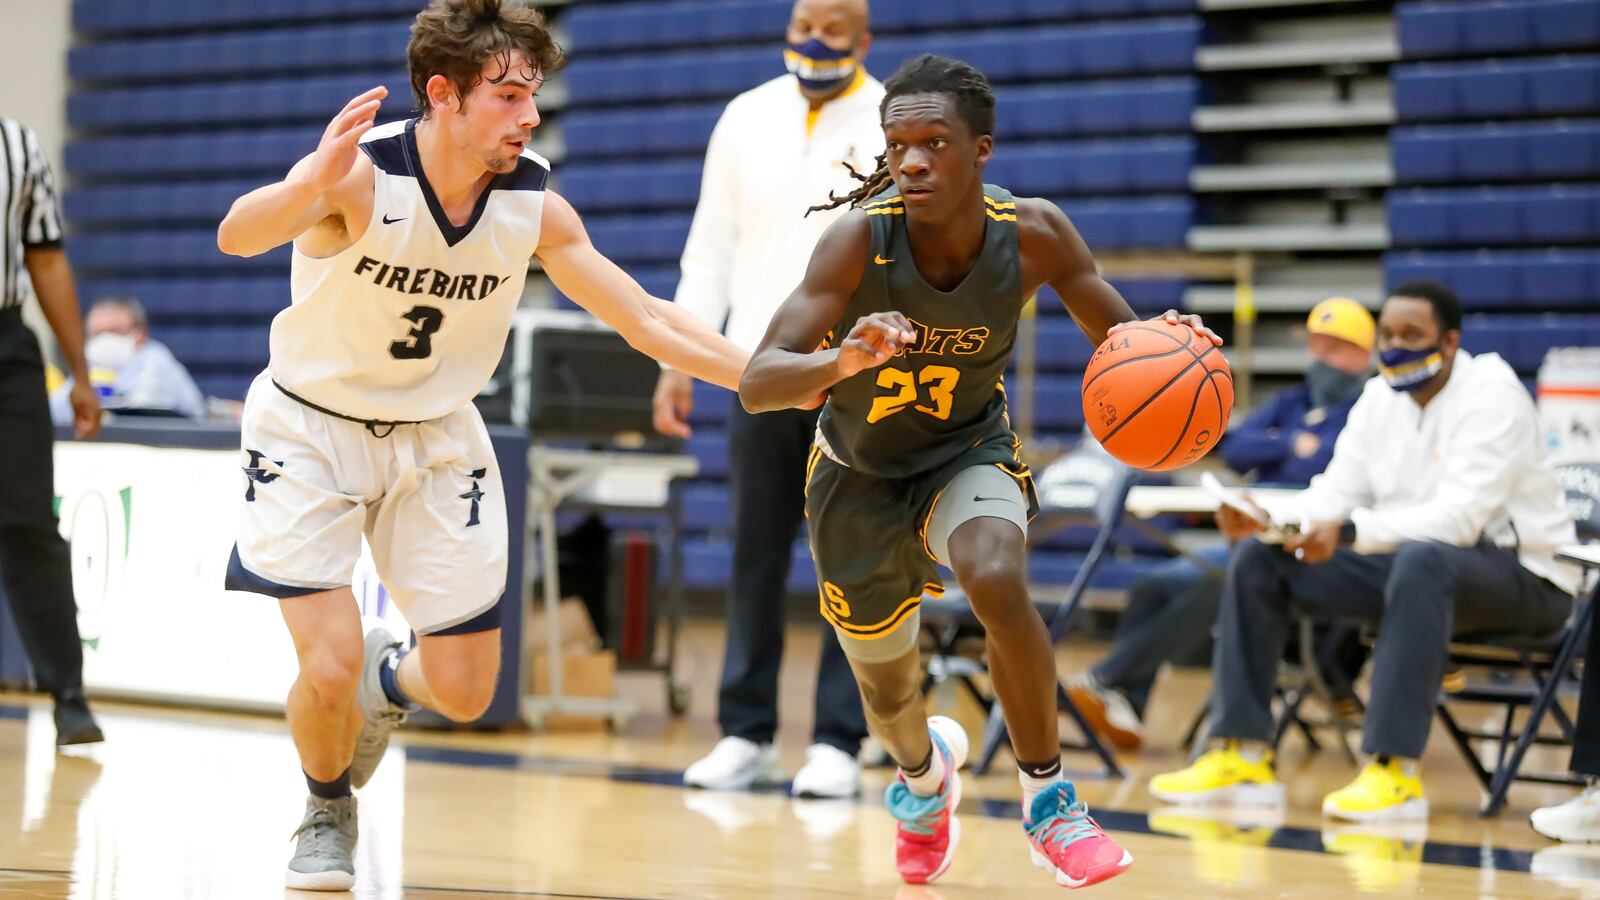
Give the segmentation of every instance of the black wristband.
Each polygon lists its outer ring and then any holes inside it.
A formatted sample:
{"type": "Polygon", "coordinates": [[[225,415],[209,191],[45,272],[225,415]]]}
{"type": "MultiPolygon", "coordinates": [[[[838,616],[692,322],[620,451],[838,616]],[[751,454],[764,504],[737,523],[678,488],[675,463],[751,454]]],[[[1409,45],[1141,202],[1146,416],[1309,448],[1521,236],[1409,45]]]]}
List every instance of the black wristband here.
{"type": "Polygon", "coordinates": [[[1353,545],[1357,538],[1357,531],[1355,523],[1351,519],[1346,519],[1341,523],[1339,533],[1339,542],[1343,545],[1353,545]]]}

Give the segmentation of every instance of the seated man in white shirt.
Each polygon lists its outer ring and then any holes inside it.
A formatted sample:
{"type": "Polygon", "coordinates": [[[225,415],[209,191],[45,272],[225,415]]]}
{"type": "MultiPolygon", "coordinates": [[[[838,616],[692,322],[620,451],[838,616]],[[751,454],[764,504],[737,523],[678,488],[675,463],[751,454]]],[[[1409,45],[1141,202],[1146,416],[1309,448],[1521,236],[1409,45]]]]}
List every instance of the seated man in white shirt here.
{"type": "MultiPolygon", "coordinates": [[[[1427,818],[1427,806],[1416,766],[1429,732],[1452,635],[1488,632],[1548,633],[1567,618],[1581,576],[1575,567],[1555,561],[1554,548],[1576,539],[1553,468],[1545,460],[1534,402],[1511,368],[1497,355],[1472,356],[1460,349],[1460,303],[1447,286],[1415,280],[1397,286],[1382,308],[1377,328],[1381,378],[1371,380],[1352,409],[1327,469],[1299,496],[1300,525],[1280,547],[1246,539],[1234,551],[1225,585],[1214,657],[1212,748],[1187,769],[1152,778],[1150,792],[1166,802],[1282,804],[1285,792],[1272,767],[1272,693],[1293,616],[1367,621],[1378,626],[1362,751],[1373,757],[1354,782],[1324,798],[1323,813],[1358,822],[1427,818]]],[[[1246,515],[1224,509],[1218,524],[1230,538],[1248,537],[1259,530],[1246,515]]]]}
{"type": "MultiPolygon", "coordinates": [[[[108,412],[166,413],[197,420],[206,419],[206,401],[189,373],[166,346],[150,337],[146,311],[135,299],[109,298],[97,301],[88,312],[85,323],[87,337],[85,352],[92,382],[108,412]]],[[[58,424],[71,424],[72,414],[69,398],[71,379],[54,391],[50,400],[52,419],[58,424]]]]}

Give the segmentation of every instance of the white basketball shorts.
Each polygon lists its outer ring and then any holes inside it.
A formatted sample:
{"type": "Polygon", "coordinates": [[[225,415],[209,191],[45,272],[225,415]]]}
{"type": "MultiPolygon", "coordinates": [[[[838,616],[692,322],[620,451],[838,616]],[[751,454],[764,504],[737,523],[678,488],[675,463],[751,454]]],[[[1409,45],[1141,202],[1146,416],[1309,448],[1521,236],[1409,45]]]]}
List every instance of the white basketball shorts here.
{"type": "Polygon", "coordinates": [[[499,627],[499,600],[505,588],[508,547],[506,511],[499,469],[483,419],[471,404],[447,416],[425,422],[373,428],[318,411],[284,394],[265,372],[256,378],[248,392],[242,424],[241,516],[236,550],[228,571],[228,587],[283,598],[349,586],[365,534],[381,581],[418,635],[466,633],[499,627]]]}

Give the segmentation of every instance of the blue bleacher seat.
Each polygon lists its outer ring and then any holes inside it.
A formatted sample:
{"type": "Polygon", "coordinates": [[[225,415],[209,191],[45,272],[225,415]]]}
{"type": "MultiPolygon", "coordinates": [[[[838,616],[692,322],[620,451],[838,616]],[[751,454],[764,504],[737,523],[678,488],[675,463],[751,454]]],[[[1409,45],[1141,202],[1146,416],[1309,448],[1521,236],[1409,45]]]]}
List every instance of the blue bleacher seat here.
{"type": "MultiPolygon", "coordinates": [[[[576,5],[563,16],[562,24],[571,34],[572,51],[579,55],[599,54],[607,51],[653,49],[733,43],[769,42],[782,34],[793,4],[785,0],[681,0],[666,2],[576,5]]],[[[1098,20],[1193,11],[1194,0],[991,0],[980,4],[964,0],[873,0],[871,28],[880,35],[1091,19],[1098,20]]]]}
{"type": "Polygon", "coordinates": [[[215,320],[240,319],[264,322],[289,305],[289,283],[282,273],[246,277],[198,278],[91,279],[80,281],[78,287],[80,299],[86,304],[108,297],[130,297],[139,300],[155,324],[187,324],[215,320]]]}
{"type": "Polygon", "coordinates": [[[1556,308],[1593,306],[1595,297],[1600,296],[1600,250],[1553,250],[1519,251],[1496,250],[1471,252],[1443,251],[1389,253],[1385,258],[1386,283],[1391,286],[1410,278],[1430,278],[1452,285],[1466,307],[1476,309],[1556,308]]]}
{"type": "Polygon", "coordinates": [[[1394,129],[1391,133],[1391,148],[1397,183],[1438,183],[1585,178],[1600,170],[1600,121],[1561,122],[1475,124],[1466,126],[1429,126],[1394,129]]]}
{"type": "Polygon", "coordinates": [[[379,84],[388,86],[389,94],[383,105],[382,119],[391,119],[408,113],[411,105],[409,78],[404,72],[385,70],[371,73],[253,80],[243,82],[171,87],[165,86],[74,92],[67,100],[68,123],[81,131],[138,130],[225,125],[315,123],[322,127],[349,99],[379,84]]]}
{"type": "Polygon", "coordinates": [[[700,381],[694,383],[693,406],[690,417],[690,423],[697,428],[704,425],[719,426],[726,421],[731,405],[734,401],[733,393],[719,386],[700,381]]]}
{"type": "MultiPolygon", "coordinates": [[[[726,432],[706,426],[702,420],[694,423],[694,433],[685,443],[685,450],[699,461],[699,478],[718,479],[726,478],[728,474],[728,442],[726,432]]],[[[723,404],[728,402],[725,398],[723,404]]]]}
{"type": "Polygon", "coordinates": [[[221,181],[76,188],[68,190],[63,196],[63,208],[67,216],[75,225],[96,227],[109,225],[152,224],[180,225],[197,223],[215,225],[225,216],[234,200],[261,185],[259,181],[231,181],[221,181]]]}
{"type": "MultiPolygon", "coordinates": [[[[962,58],[977,67],[996,83],[1143,73],[1178,73],[1192,71],[1200,24],[1193,17],[1173,17],[1126,24],[1073,25],[885,38],[876,42],[866,64],[880,79],[889,76],[901,63],[923,53],[938,53],[962,58]]],[[[731,95],[771,79],[782,72],[782,57],[768,48],[577,59],[565,71],[575,106],[699,99],[731,95]]]]}
{"type": "MultiPolygon", "coordinates": [[[[1003,146],[1014,139],[1142,133],[1187,132],[1199,93],[1198,80],[1190,77],[1006,87],[997,89],[997,137],[1003,146]]],[[[723,107],[722,103],[678,107],[601,110],[576,109],[562,113],[560,124],[569,158],[582,161],[600,157],[658,157],[664,154],[701,155],[723,107]]]]}
{"type": "Polygon", "coordinates": [[[363,23],[282,30],[170,38],[103,42],[77,46],[68,53],[68,67],[71,77],[86,84],[105,83],[124,85],[150,81],[209,80],[220,78],[315,72],[326,75],[338,70],[383,68],[404,59],[410,34],[410,22],[404,19],[378,24],[363,23]]]}
{"type": "Polygon", "coordinates": [[[64,151],[66,170],[77,180],[137,180],[155,176],[178,177],[259,173],[265,179],[281,177],[293,164],[316,148],[323,128],[305,128],[207,132],[191,134],[150,136],[120,136],[70,141],[64,151]]]}
{"type": "Polygon", "coordinates": [[[161,328],[156,335],[187,366],[239,372],[258,372],[265,368],[268,355],[268,328],[261,326],[170,326],[161,328]]]}
{"type": "Polygon", "coordinates": [[[618,216],[595,217],[588,220],[587,227],[594,245],[615,261],[629,263],[657,263],[674,262],[679,258],[688,233],[691,216],[684,215],[618,216]]]}
{"type": "Polygon", "coordinates": [[[1138,192],[1185,191],[1195,155],[1194,140],[1185,138],[1060,143],[1027,143],[1000,146],[984,174],[987,181],[1005,186],[1021,195],[1094,194],[1138,192]]]}
{"type": "Polygon", "coordinates": [[[1485,2],[1481,0],[1458,0],[1442,3],[1401,3],[1396,9],[1396,25],[1403,56],[1410,58],[1450,56],[1477,56],[1543,50],[1592,47],[1600,43],[1600,0],[1512,0],[1508,2],[1485,2]]]}
{"type": "MultiPolygon", "coordinates": [[[[725,538],[702,538],[685,539],[683,546],[685,583],[689,588],[699,590],[721,590],[726,586],[732,569],[732,546],[725,538]]],[[[813,565],[809,550],[803,539],[798,539],[792,547],[792,562],[786,587],[791,593],[815,596],[817,590],[813,565]]]]}
{"type": "MultiPolygon", "coordinates": [[[[1075,432],[1081,429],[1084,422],[1082,410],[1081,386],[1082,382],[1081,373],[1069,375],[1038,375],[1034,397],[1034,422],[1038,428],[1058,431],[1075,432]]],[[[1012,397],[1012,403],[1018,402],[1018,398],[1012,397]]]]}
{"type": "Polygon", "coordinates": [[[1195,218],[1195,206],[1192,197],[1187,196],[1156,197],[1110,200],[1057,200],[1058,204],[1070,217],[1090,248],[1096,250],[1116,250],[1134,248],[1179,248],[1185,246],[1187,233],[1195,218]]]}
{"type": "Polygon", "coordinates": [[[606,165],[576,163],[562,167],[556,175],[555,188],[578,209],[585,212],[617,210],[655,210],[693,207],[698,197],[701,179],[701,163],[697,160],[690,162],[642,162],[606,165]]]}
{"type": "Polygon", "coordinates": [[[1081,372],[1087,365],[1089,358],[1095,350],[1073,320],[1065,315],[1038,320],[1036,357],[1038,370],[1050,372],[1072,371],[1081,372]]]}
{"type": "Polygon", "coordinates": [[[701,155],[723,108],[722,103],[698,106],[642,109],[602,110],[575,109],[561,114],[560,126],[569,158],[580,161],[596,157],[637,156],[651,157],[666,154],[701,155]]]}
{"type": "Polygon", "coordinates": [[[75,271],[100,277],[168,274],[181,277],[204,273],[210,275],[261,273],[274,270],[287,276],[290,251],[287,245],[249,259],[225,255],[217,248],[215,228],[205,230],[113,232],[68,235],[66,246],[75,271]]]}
{"type": "Polygon", "coordinates": [[[685,485],[682,495],[684,530],[690,532],[727,531],[732,525],[728,484],[721,482],[697,481],[685,485]]]}
{"type": "Polygon", "coordinates": [[[1402,121],[1439,121],[1455,119],[1566,115],[1600,112],[1600,56],[1590,55],[1527,59],[1397,65],[1391,71],[1397,114],[1402,121]]]}
{"type": "Polygon", "coordinates": [[[1583,244],[1600,240],[1600,186],[1543,186],[1526,188],[1424,189],[1390,192],[1387,201],[1390,236],[1394,246],[1491,246],[1509,244],[1583,244]]]}
{"type": "Polygon", "coordinates": [[[1600,315],[1547,314],[1471,315],[1464,320],[1462,332],[1462,346],[1473,354],[1497,352],[1519,373],[1528,374],[1536,372],[1548,350],[1554,347],[1600,345],[1600,315]]]}
{"type": "Polygon", "coordinates": [[[128,2],[124,0],[74,0],[72,11],[73,28],[82,34],[105,36],[249,25],[302,25],[313,22],[383,15],[393,15],[407,20],[414,17],[421,4],[419,0],[230,0],[186,0],[182,2],[128,2]]]}

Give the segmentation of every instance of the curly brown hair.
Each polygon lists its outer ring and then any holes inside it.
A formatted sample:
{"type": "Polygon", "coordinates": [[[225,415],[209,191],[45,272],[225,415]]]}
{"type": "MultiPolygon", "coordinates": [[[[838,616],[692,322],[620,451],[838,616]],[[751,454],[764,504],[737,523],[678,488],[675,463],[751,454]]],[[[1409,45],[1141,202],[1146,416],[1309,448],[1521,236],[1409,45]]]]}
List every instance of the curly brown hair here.
{"type": "Polygon", "coordinates": [[[565,51],[555,42],[543,15],[521,0],[434,0],[415,18],[407,51],[409,73],[414,99],[424,118],[430,113],[426,85],[433,75],[444,75],[463,101],[482,77],[483,68],[490,58],[498,56],[502,67],[501,79],[510,69],[514,54],[521,53],[534,65],[536,78],[546,78],[566,63],[565,51]]]}

